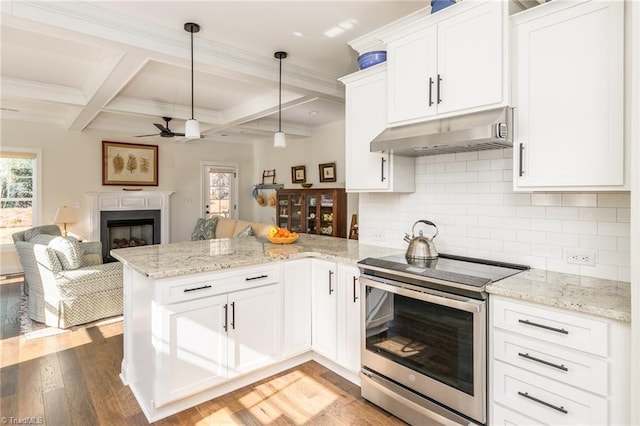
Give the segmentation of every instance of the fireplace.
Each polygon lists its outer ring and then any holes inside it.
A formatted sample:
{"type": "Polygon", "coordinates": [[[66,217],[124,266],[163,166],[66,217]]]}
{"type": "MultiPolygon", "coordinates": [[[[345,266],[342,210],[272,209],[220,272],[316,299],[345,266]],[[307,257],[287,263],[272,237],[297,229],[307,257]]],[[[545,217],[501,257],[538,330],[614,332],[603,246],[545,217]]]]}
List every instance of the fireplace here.
{"type": "Polygon", "coordinates": [[[122,211],[104,211],[100,212],[100,241],[102,242],[103,262],[112,262],[116,260],[110,256],[110,251],[114,249],[140,246],[161,243],[161,210],[126,210],[122,211]]]}
{"type": "Polygon", "coordinates": [[[119,240],[119,244],[142,244],[142,240],[147,244],[165,244],[170,243],[170,198],[174,191],[139,191],[120,191],[88,192],[89,204],[89,230],[88,241],[102,241],[103,261],[114,261],[109,256],[110,249],[117,248],[107,241],[119,240]],[[105,221],[110,221],[109,227],[105,221]],[[106,237],[107,231],[111,236],[106,237]]]}

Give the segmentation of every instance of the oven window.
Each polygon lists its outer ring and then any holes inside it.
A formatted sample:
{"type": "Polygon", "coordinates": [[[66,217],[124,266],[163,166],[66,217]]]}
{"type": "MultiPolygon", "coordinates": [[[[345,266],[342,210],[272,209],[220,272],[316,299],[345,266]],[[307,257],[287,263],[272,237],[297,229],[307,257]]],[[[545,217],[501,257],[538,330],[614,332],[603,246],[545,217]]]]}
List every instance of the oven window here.
{"type": "Polygon", "coordinates": [[[392,293],[366,286],[366,350],[418,372],[473,396],[474,385],[473,380],[473,314],[468,312],[392,293]]]}

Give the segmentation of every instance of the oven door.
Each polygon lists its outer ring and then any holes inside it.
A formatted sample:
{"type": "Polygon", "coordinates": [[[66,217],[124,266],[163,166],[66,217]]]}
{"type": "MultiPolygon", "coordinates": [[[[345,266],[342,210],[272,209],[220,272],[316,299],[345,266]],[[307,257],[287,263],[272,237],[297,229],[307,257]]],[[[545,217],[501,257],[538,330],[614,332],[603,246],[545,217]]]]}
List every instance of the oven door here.
{"type": "Polygon", "coordinates": [[[363,286],[365,301],[362,305],[362,363],[364,368],[379,374],[481,423],[486,423],[486,302],[415,287],[394,281],[362,275],[359,280],[363,286]]]}

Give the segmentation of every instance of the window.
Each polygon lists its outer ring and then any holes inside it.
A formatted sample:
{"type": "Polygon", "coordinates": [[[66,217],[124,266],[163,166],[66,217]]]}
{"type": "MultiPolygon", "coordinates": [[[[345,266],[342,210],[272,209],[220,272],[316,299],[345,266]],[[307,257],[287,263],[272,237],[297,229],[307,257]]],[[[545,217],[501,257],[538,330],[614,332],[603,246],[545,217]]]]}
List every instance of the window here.
{"type": "Polygon", "coordinates": [[[234,166],[210,164],[205,163],[203,167],[204,194],[203,203],[204,217],[208,217],[217,216],[234,219],[237,217],[236,204],[236,169],[234,166]]]}
{"type": "Polygon", "coordinates": [[[23,150],[15,150],[4,147],[0,152],[0,245],[13,244],[11,234],[18,232],[39,224],[40,220],[38,197],[39,192],[38,177],[40,155],[37,151],[23,150]]]}

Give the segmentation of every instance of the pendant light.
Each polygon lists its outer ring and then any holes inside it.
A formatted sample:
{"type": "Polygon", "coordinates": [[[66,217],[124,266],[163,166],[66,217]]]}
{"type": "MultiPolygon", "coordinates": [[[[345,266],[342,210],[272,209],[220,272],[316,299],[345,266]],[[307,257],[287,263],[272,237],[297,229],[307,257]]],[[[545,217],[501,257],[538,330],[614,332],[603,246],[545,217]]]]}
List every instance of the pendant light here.
{"type": "Polygon", "coordinates": [[[286,137],[284,132],[282,132],[281,123],[282,94],[282,59],[287,58],[287,52],[279,51],[274,53],[275,58],[279,59],[279,98],[278,127],[278,131],[274,135],[274,147],[279,148],[286,148],[286,137]]]}
{"type": "Polygon", "coordinates": [[[193,53],[193,34],[200,31],[200,27],[198,24],[189,22],[184,24],[184,29],[191,34],[191,118],[185,122],[185,137],[189,139],[196,139],[201,137],[200,130],[200,126],[198,121],[194,117],[194,76],[193,53]]]}

